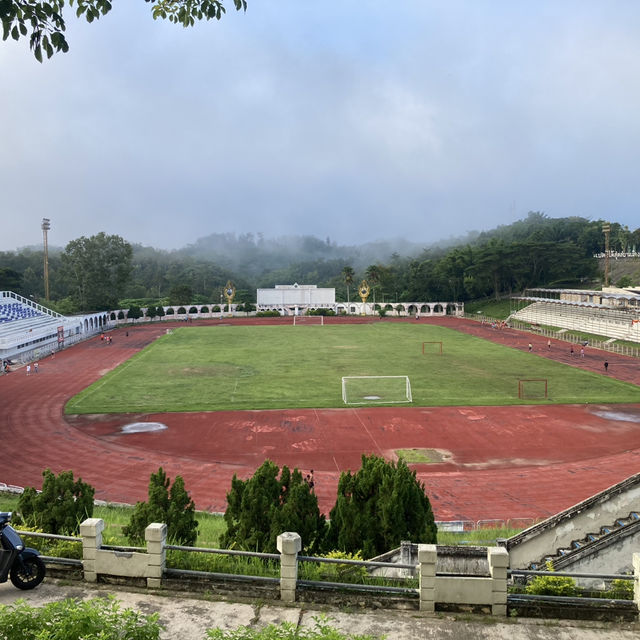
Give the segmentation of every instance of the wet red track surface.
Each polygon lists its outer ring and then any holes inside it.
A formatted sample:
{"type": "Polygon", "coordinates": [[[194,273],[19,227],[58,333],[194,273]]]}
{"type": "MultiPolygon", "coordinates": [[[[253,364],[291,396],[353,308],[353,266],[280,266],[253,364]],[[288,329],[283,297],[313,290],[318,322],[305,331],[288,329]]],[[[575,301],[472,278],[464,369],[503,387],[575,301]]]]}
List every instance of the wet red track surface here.
{"type": "MultiPolygon", "coordinates": [[[[96,498],[112,501],[133,502],[146,498],[149,474],[162,465],[171,478],[180,473],[199,509],[224,511],[232,474],[247,478],[266,458],[307,471],[313,469],[321,508],[327,512],[333,504],[340,471],[358,469],[362,453],[375,453],[393,460],[396,449],[407,448],[431,449],[442,458],[440,463],[415,465],[418,476],[425,484],[438,520],[463,520],[541,518],[568,507],[640,470],[640,405],[578,405],[500,407],[392,408],[223,412],[65,417],[63,411],[66,400],[163,333],[167,323],[113,332],[114,342],[108,346],[96,338],[41,361],[39,374],[27,376],[24,367],[0,378],[1,416],[0,483],[40,487],[42,470],[47,467],[57,472],[69,469],[96,487],[96,498]],[[122,426],[138,421],[162,423],[167,429],[138,433],[122,433],[122,426]]],[[[494,330],[477,322],[448,318],[419,320],[421,324],[435,322],[525,351],[531,341],[537,354],[601,373],[605,355],[589,348],[585,358],[570,357],[567,344],[555,341],[549,351],[546,339],[512,330],[494,330]]],[[[635,359],[605,354],[610,364],[608,375],[640,384],[640,364],[635,359]]]]}

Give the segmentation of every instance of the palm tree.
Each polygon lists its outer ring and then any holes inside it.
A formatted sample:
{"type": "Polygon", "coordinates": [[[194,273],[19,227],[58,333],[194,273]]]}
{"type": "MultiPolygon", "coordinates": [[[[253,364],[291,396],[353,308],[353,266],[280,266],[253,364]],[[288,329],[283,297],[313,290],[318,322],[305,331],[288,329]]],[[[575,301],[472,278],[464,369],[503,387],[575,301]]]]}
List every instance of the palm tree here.
{"type": "Polygon", "coordinates": [[[342,275],[346,285],[347,289],[347,303],[350,304],[350,291],[349,286],[353,283],[354,271],[353,267],[346,265],[348,266],[343,267],[342,271],[342,275]]]}
{"type": "Polygon", "coordinates": [[[380,283],[381,270],[379,266],[374,264],[368,267],[365,273],[367,280],[371,283],[372,287],[373,295],[373,303],[375,306],[375,295],[376,285],[380,283]]]}

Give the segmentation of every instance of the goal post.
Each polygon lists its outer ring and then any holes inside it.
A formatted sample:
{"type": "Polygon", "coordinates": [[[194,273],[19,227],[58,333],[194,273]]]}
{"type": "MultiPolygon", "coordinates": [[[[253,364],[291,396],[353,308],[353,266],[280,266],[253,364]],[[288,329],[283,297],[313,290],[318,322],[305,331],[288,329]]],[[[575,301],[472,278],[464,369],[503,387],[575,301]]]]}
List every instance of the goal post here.
{"type": "Polygon", "coordinates": [[[422,355],[429,355],[433,354],[438,355],[442,355],[442,341],[422,341],[422,355]]]}
{"type": "Polygon", "coordinates": [[[518,399],[526,399],[535,400],[548,398],[548,380],[540,378],[538,379],[518,379],[518,399]]]}
{"type": "Polygon", "coordinates": [[[342,378],[342,393],[343,403],[351,405],[408,403],[412,402],[411,384],[408,376],[347,376],[342,378]]]}
{"type": "Polygon", "coordinates": [[[324,316],[320,315],[293,315],[293,325],[295,326],[299,325],[324,326],[324,316]]]}

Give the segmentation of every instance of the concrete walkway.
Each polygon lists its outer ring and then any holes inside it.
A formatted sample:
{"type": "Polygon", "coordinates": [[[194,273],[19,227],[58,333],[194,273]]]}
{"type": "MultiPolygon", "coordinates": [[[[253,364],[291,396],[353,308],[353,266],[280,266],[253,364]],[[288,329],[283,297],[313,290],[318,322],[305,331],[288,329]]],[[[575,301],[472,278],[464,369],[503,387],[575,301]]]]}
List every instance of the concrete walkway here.
{"type": "Polygon", "coordinates": [[[393,640],[443,639],[538,640],[637,640],[640,636],[640,623],[612,623],[519,619],[501,619],[479,616],[444,614],[425,616],[413,611],[378,611],[344,612],[330,609],[314,610],[297,606],[286,607],[271,603],[221,601],[172,592],[149,592],[109,586],[74,584],[48,579],[33,591],[19,591],[9,583],[0,585],[0,605],[10,604],[21,598],[33,606],[67,598],[88,599],[113,594],[121,603],[123,608],[130,608],[146,614],[157,613],[165,629],[161,638],[168,640],[205,640],[206,629],[217,627],[228,630],[243,626],[265,626],[272,623],[290,622],[306,627],[314,627],[314,617],[325,615],[331,619],[331,625],[347,634],[368,634],[393,640]]]}

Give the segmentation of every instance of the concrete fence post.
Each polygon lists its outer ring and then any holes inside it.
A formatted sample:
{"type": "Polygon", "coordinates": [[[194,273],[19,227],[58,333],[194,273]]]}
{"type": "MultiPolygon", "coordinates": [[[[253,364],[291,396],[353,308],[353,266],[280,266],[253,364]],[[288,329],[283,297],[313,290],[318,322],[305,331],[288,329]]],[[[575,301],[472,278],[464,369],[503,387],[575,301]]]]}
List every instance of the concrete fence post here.
{"type": "Polygon", "coordinates": [[[435,607],[436,566],[437,560],[437,549],[436,545],[430,544],[418,544],[419,579],[420,610],[424,612],[435,612],[435,607]]]}
{"type": "Polygon", "coordinates": [[[499,616],[506,616],[507,612],[507,572],[509,565],[509,555],[507,550],[502,547],[491,547],[487,549],[487,556],[490,574],[492,579],[492,615],[499,616]]]}
{"type": "Polygon", "coordinates": [[[291,603],[296,601],[296,590],[298,566],[298,562],[297,557],[302,547],[301,542],[301,537],[296,532],[284,532],[277,537],[277,548],[281,555],[280,580],[280,596],[282,601],[291,603]]]}
{"type": "Polygon", "coordinates": [[[640,610],[640,553],[634,553],[632,557],[633,566],[634,570],[634,600],[639,610],[640,610]]]}
{"type": "Polygon", "coordinates": [[[96,560],[98,551],[102,545],[102,533],[104,529],[104,520],[97,518],[88,518],[80,524],[80,534],[82,538],[83,552],[83,568],[85,581],[90,582],[97,582],[96,560]]]}
{"type": "Polygon", "coordinates": [[[147,546],[148,562],[147,587],[152,588],[159,588],[166,563],[166,551],[167,525],[163,523],[151,523],[145,530],[145,538],[147,546]]]}

